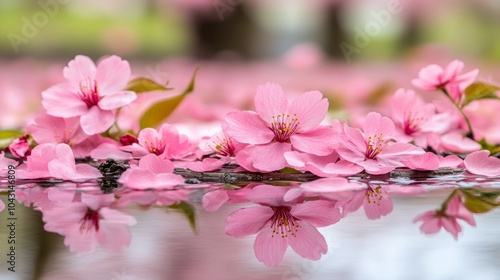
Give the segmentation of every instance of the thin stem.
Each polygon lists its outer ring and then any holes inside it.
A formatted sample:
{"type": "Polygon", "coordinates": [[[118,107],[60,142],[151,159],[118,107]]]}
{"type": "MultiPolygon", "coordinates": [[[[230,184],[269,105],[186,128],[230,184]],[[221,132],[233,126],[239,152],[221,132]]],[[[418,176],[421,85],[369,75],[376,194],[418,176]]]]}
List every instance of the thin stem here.
{"type": "Polygon", "coordinates": [[[448,197],[443,203],[440,210],[438,210],[439,213],[444,214],[445,214],[446,210],[447,209],[449,204],[453,198],[457,195],[457,190],[455,189],[448,197]]]}
{"type": "Polygon", "coordinates": [[[458,106],[458,103],[454,101],[445,88],[441,88],[442,92],[444,93],[457,109],[461,114],[467,125],[468,129],[469,132],[465,136],[475,141],[475,139],[471,124],[470,123],[469,119],[465,114],[462,109],[458,106]]]}

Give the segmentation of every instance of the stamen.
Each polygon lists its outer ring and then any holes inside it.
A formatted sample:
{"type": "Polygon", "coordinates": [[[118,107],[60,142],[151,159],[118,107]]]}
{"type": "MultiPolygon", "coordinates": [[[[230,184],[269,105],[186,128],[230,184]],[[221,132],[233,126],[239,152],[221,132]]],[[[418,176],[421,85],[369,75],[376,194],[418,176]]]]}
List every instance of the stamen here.
{"type": "Polygon", "coordinates": [[[217,138],[217,143],[216,141],[212,141],[213,145],[215,146],[209,145],[209,146],[214,152],[221,156],[234,156],[235,152],[235,147],[230,138],[224,137],[221,139],[218,135],[217,138]]]}
{"type": "Polygon", "coordinates": [[[370,187],[366,190],[365,195],[369,204],[377,204],[377,206],[380,206],[380,202],[383,198],[383,192],[387,193],[381,189],[383,188],[379,185],[374,189],[373,189],[370,187]]]}
{"type": "Polygon", "coordinates": [[[80,221],[80,232],[84,233],[93,232],[93,231],[97,232],[99,229],[99,215],[97,211],[94,211],[90,209],[89,208],[87,212],[85,215],[80,221]]]}
{"type": "Polygon", "coordinates": [[[78,93],[81,99],[85,102],[88,107],[89,108],[93,106],[98,104],[99,100],[98,89],[97,82],[94,80],[90,80],[88,77],[87,79],[80,81],[79,88],[80,86],[80,90],[78,93]]]}
{"type": "Polygon", "coordinates": [[[292,117],[290,114],[282,113],[284,114],[279,114],[275,116],[272,116],[271,129],[275,135],[275,139],[279,142],[284,142],[288,141],[291,136],[298,130],[300,123],[295,113],[292,117]]]}
{"type": "Polygon", "coordinates": [[[426,120],[427,119],[423,117],[419,117],[418,114],[410,111],[411,112],[404,112],[404,131],[406,135],[411,135],[421,130],[419,124],[426,120]]]}
{"type": "Polygon", "coordinates": [[[367,148],[365,152],[365,154],[366,158],[371,159],[375,159],[378,154],[386,147],[389,140],[384,139],[382,134],[374,134],[376,135],[368,136],[367,140],[367,148]]]}
{"type": "Polygon", "coordinates": [[[273,229],[272,238],[276,235],[282,238],[292,237],[296,237],[296,234],[301,226],[297,223],[298,219],[292,216],[290,212],[290,207],[277,207],[272,209],[274,209],[274,213],[271,219],[272,223],[271,224],[271,228],[273,229]]]}

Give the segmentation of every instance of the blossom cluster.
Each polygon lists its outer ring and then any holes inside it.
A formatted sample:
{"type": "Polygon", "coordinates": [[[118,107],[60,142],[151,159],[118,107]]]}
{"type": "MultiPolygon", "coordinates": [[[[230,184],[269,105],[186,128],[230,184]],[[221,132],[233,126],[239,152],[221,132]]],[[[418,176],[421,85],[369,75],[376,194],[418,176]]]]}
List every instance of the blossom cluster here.
{"type": "MultiPolygon", "coordinates": [[[[496,86],[475,81],[478,70],[462,74],[463,62],[453,61],[444,69],[434,64],[422,69],[413,83],[419,90],[442,92],[447,99],[428,102],[412,89],[398,89],[390,99],[391,108],[384,114],[369,111],[359,125],[328,118],[329,102],[320,91],[309,91],[289,100],[281,86],[273,82],[258,86],[254,98],[254,110],[235,111],[224,116],[218,134],[204,137],[197,143],[179,131],[174,125],[157,121],[160,115],[176,107],[190,90],[176,97],[159,101],[138,120],[140,129],[123,131],[118,127],[118,117],[145,92],[168,89],[149,80],[141,87],[134,86],[139,80],[131,80],[131,69],[127,62],[116,56],[105,58],[96,66],[88,57],[78,56],[63,69],[65,81],[42,92],[42,104],[45,110],[9,146],[10,155],[21,162],[17,167],[19,179],[59,179],[76,183],[102,177],[98,169],[86,163],[77,163],[76,158],[88,158],[92,161],[111,159],[127,161],[130,166],[117,181],[132,192],[123,195],[119,201],[127,201],[128,195],[149,205],[157,203],[168,205],[185,200],[186,191],[161,193],[184,185],[185,179],[174,172],[176,168],[189,169],[195,172],[217,171],[227,164],[237,164],[237,171],[268,173],[291,169],[298,172],[309,172],[327,180],[303,184],[298,190],[262,185],[247,187],[236,192],[248,192],[243,196],[234,196],[235,192],[223,190],[208,192],[204,199],[206,208],[215,209],[226,201],[253,201],[259,206],[238,210],[227,218],[226,232],[232,236],[239,237],[258,233],[254,247],[258,259],[269,265],[278,265],[288,245],[301,256],[315,260],[326,252],[326,243],[316,228],[336,223],[345,215],[363,206],[369,218],[379,218],[392,210],[392,204],[385,195],[392,190],[390,186],[351,184],[345,177],[363,172],[372,175],[386,174],[400,168],[430,172],[442,168],[465,168],[471,175],[500,176],[500,159],[490,155],[497,147],[477,138],[469,120],[473,113],[466,108],[479,99],[498,99],[496,86]],[[326,194],[321,185],[335,186],[339,192],[326,194]],[[316,201],[307,199],[311,193],[322,198],[316,201]],[[142,124],[157,124],[147,128],[142,124]]],[[[114,209],[119,203],[108,197],[105,201],[82,195],[73,195],[69,200],[80,204],[62,205],[55,210],[42,206],[47,229],[67,236],[66,243],[75,251],[92,250],[97,242],[110,237],[99,234],[99,223],[103,219],[118,223],[120,228],[134,224],[135,220],[114,209]],[[69,218],[79,221],[79,226],[61,228],[58,223],[71,224],[66,220],[57,221],[60,214],[67,211],[77,213],[69,218]],[[90,247],[78,248],[80,240],[76,232],[95,232],[90,247]]],[[[433,234],[442,226],[456,237],[460,229],[455,219],[460,218],[473,225],[470,214],[463,214],[462,197],[456,194],[444,209],[420,216],[415,220],[424,222],[422,231],[433,234]]],[[[129,236],[125,235],[119,245],[130,242],[129,236]]],[[[11,162],[2,151],[0,161],[11,162]]]]}

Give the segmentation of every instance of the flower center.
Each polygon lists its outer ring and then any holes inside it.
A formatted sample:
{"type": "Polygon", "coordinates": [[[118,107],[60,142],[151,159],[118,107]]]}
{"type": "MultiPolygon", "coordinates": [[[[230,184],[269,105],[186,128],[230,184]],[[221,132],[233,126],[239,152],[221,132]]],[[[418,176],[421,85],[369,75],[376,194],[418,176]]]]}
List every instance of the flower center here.
{"type": "Polygon", "coordinates": [[[209,145],[209,146],[214,152],[221,156],[234,156],[235,152],[235,148],[233,144],[231,139],[226,137],[221,138],[217,137],[217,141],[212,141],[215,146],[209,145]]]}
{"type": "Polygon", "coordinates": [[[420,129],[419,123],[424,120],[426,119],[422,117],[419,117],[415,114],[412,112],[405,112],[404,129],[405,134],[407,135],[411,135],[416,132],[420,131],[421,127],[420,129]]]}
{"type": "Polygon", "coordinates": [[[291,236],[296,238],[296,234],[301,226],[298,223],[296,218],[291,215],[289,207],[278,207],[274,208],[273,207],[274,213],[271,219],[271,228],[273,228],[273,232],[272,237],[277,236],[281,236],[281,238],[285,238],[291,236]]]}
{"type": "Polygon", "coordinates": [[[96,233],[99,229],[99,216],[98,212],[90,209],[89,208],[87,212],[85,215],[80,221],[80,232],[93,232],[94,230],[96,233]]]}
{"type": "Polygon", "coordinates": [[[369,187],[365,194],[366,199],[369,204],[376,204],[379,206],[380,206],[380,202],[383,198],[382,187],[379,185],[374,189],[370,187],[369,187]]]}
{"type": "Polygon", "coordinates": [[[284,114],[279,114],[275,116],[272,116],[271,129],[275,135],[275,139],[279,142],[285,142],[298,130],[300,123],[298,119],[296,114],[292,115],[283,113],[284,114]]]}
{"type": "Polygon", "coordinates": [[[88,78],[87,79],[80,81],[79,88],[80,86],[80,90],[78,93],[81,99],[85,102],[88,107],[89,108],[98,104],[99,100],[98,89],[97,82],[88,78]]]}
{"type": "Polygon", "coordinates": [[[371,159],[375,159],[376,157],[387,145],[388,140],[384,140],[382,134],[376,134],[372,136],[368,136],[367,148],[365,152],[365,154],[366,158],[371,159]]]}
{"type": "MultiPolygon", "coordinates": [[[[55,141],[59,143],[65,143],[71,146],[71,138],[73,134],[73,130],[64,128],[64,132],[63,130],[61,134],[56,134],[54,137],[55,141]]],[[[56,131],[56,128],[54,128],[54,131],[56,131]]],[[[76,138],[75,140],[77,140],[76,138]]]]}
{"type": "Polygon", "coordinates": [[[145,145],[149,152],[158,155],[162,155],[165,150],[165,146],[166,146],[164,138],[153,142],[149,141],[145,141],[145,145]]]}

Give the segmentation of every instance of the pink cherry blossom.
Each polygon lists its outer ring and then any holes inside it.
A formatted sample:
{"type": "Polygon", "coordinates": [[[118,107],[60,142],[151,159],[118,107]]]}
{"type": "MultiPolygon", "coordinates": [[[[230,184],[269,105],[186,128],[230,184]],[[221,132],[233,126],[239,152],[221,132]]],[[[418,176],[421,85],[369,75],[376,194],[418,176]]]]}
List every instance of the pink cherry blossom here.
{"type": "Polygon", "coordinates": [[[319,125],[326,115],[328,108],[328,102],[319,91],[313,91],[304,93],[295,99],[289,104],[281,87],[276,84],[268,83],[259,87],[254,99],[256,112],[248,111],[233,112],[227,115],[226,120],[229,126],[227,132],[235,140],[242,143],[251,144],[236,155],[236,161],[245,168],[252,171],[263,171],[267,172],[281,169],[288,165],[283,154],[288,151],[296,150],[317,155],[327,155],[333,152],[336,142],[333,138],[337,135],[333,129],[319,125]]]}
{"type": "Polygon", "coordinates": [[[19,158],[24,158],[30,155],[31,151],[30,148],[30,144],[26,141],[29,137],[29,135],[25,135],[15,140],[10,144],[8,148],[14,157],[19,158]]]}
{"type": "Polygon", "coordinates": [[[81,193],[81,201],[76,201],[64,206],[42,211],[45,224],[44,228],[46,231],[58,233],[64,236],[64,244],[69,247],[70,252],[85,253],[90,253],[96,250],[97,246],[109,249],[115,252],[120,252],[124,246],[129,246],[131,241],[131,236],[129,226],[136,224],[136,219],[110,206],[115,200],[113,194],[105,195],[93,195],[81,193]]]}
{"type": "Polygon", "coordinates": [[[121,147],[121,150],[131,152],[134,157],[141,157],[151,153],[167,159],[180,159],[192,153],[194,148],[193,145],[185,135],[179,134],[176,128],[168,124],[163,124],[158,131],[152,128],[146,128],[140,131],[138,138],[138,143],[133,143],[130,145],[121,147]]]}
{"type": "Polygon", "coordinates": [[[490,152],[486,150],[480,150],[482,151],[477,151],[470,154],[465,158],[463,162],[465,167],[467,171],[473,174],[487,176],[500,176],[500,159],[492,156],[489,156],[490,152]]]}
{"type": "Polygon", "coordinates": [[[88,157],[92,149],[93,149],[103,141],[103,138],[98,135],[88,136],[82,129],[80,125],[80,121],[78,117],[66,118],[55,117],[47,114],[39,114],[36,118],[33,124],[31,124],[27,127],[27,131],[30,132],[33,138],[37,144],[54,143],[64,143],[69,145],[72,149],[75,157],[79,158],[88,157]]]}
{"type": "Polygon", "coordinates": [[[254,188],[249,196],[251,201],[261,204],[258,206],[240,209],[226,217],[226,234],[235,237],[242,237],[257,234],[254,245],[254,249],[257,259],[269,266],[277,266],[281,261],[289,244],[299,256],[313,260],[319,260],[322,254],[326,254],[328,248],[325,239],[316,228],[330,225],[340,221],[341,214],[332,202],[319,200],[300,203],[283,201],[283,197],[288,188],[261,185],[254,188]]]}
{"type": "Polygon", "coordinates": [[[80,126],[80,122],[78,117],[66,118],[55,117],[47,114],[40,114],[35,119],[34,123],[27,127],[27,131],[30,133],[37,144],[52,143],[64,143],[73,146],[82,142],[90,136],[85,134],[80,126]]]}
{"type": "Polygon", "coordinates": [[[33,185],[29,185],[29,188],[25,189],[16,189],[16,197],[19,202],[24,204],[26,207],[30,207],[32,204],[34,209],[40,210],[41,209],[46,210],[50,210],[54,208],[61,207],[72,203],[77,195],[77,188],[80,187],[76,184],[71,182],[64,182],[48,188],[46,187],[41,187],[35,184],[33,185]]]}
{"type": "Polygon", "coordinates": [[[42,104],[49,115],[66,118],[75,117],[80,117],[80,124],[84,132],[89,135],[101,133],[111,127],[115,120],[115,115],[116,109],[130,103],[136,99],[136,93],[124,90],[130,78],[131,72],[128,62],[116,56],[109,57],[101,61],[96,67],[93,61],[89,57],[79,55],[67,65],[64,70],[64,76],[67,82],[52,87],[42,93],[42,104]]]}
{"type": "Polygon", "coordinates": [[[209,139],[205,141],[200,141],[200,150],[203,155],[215,154],[216,158],[205,158],[201,161],[190,162],[186,164],[186,167],[194,171],[201,172],[210,171],[214,171],[219,169],[225,164],[230,163],[237,152],[242,149],[245,145],[234,140],[223,129],[223,131],[213,136],[209,139]]]}
{"type": "Polygon", "coordinates": [[[100,172],[95,168],[87,164],[75,164],[75,159],[71,148],[66,144],[59,144],[47,143],[36,146],[33,150],[31,154],[23,164],[16,171],[19,178],[27,179],[48,178],[53,178],[67,180],[77,180],[94,179],[102,176],[100,172]]]}
{"type": "Polygon", "coordinates": [[[429,65],[422,69],[419,73],[419,78],[412,81],[412,83],[417,87],[426,90],[435,90],[445,88],[455,101],[459,100],[466,87],[472,83],[478,74],[478,70],[476,69],[461,75],[459,75],[464,66],[463,62],[458,60],[454,60],[444,69],[435,64],[429,65]]]}
{"type": "Polygon", "coordinates": [[[420,148],[407,143],[393,142],[392,139],[395,131],[394,124],[391,119],[382,116],[378,113],[372,112],[366,116],[364,123],[364,133],[357,129],[346,126],[344,128],[344,139],[337,151],[342,158],[363,167],[367,173],[374,174],[381,174],[389,172],[398,167],[403,167],[401,161],[410,155],[424,154],[425,152],[420,148]]]}
{"type": "Polygon", "coordinates": [[[419,229],[426,234],[435,234],[442,228],[449,232],[457,241],[458,235],[462,230],[462,229],[458,222],[459,219],[466,222],[472,226],[477,225],[471,212],[464,207],[463,202],[463,198],[457,193],[448,204],[446,209],[427,211],[416,217],[413,221],[414,223],[419,222],[423,222],[419,229]]]}
{"type": "Polygon", "coordinates": [[[388,192],[395,186],[387,185],[379,185],[373,186],[369,185],[365,190],[358,191],[356,195],[353,198],[346,201],[342,201],[341,203],[343,210],[344,216],[348,213],[355,212],[362,206],[366,215],[368,219],[375,220],[387,215],[392,212],[393,208],[393,202],[388,192]]]}
{"type": "Polygon", "coordinates": [[[392,109],[392,113],[391,117],[395,124],[397,140],[408,142],[414,141],[415,144],[426,149],[427,145],[427,134],[432,133],[442,134],[450,129],[451,124],[449,115],[446,113],[436,114],[436,109],[434,105],[429,103],[425,103],[414,91],[410,90],[399,89],[393,96],[391,100],[392,109]]]}
{"type": "Polygon", "coordinates": [[[133,165],[122,174],[118,182],[129,188],[142,190],[147,189],[161,189],[165,188],[169,189],[180,184],[184,183],[183,177],[179,175],[173,174],[174,166],[170,160],[162,158],[154,154],[150,154],[140,159],[138,166],[137,165],[133,165]]]}

